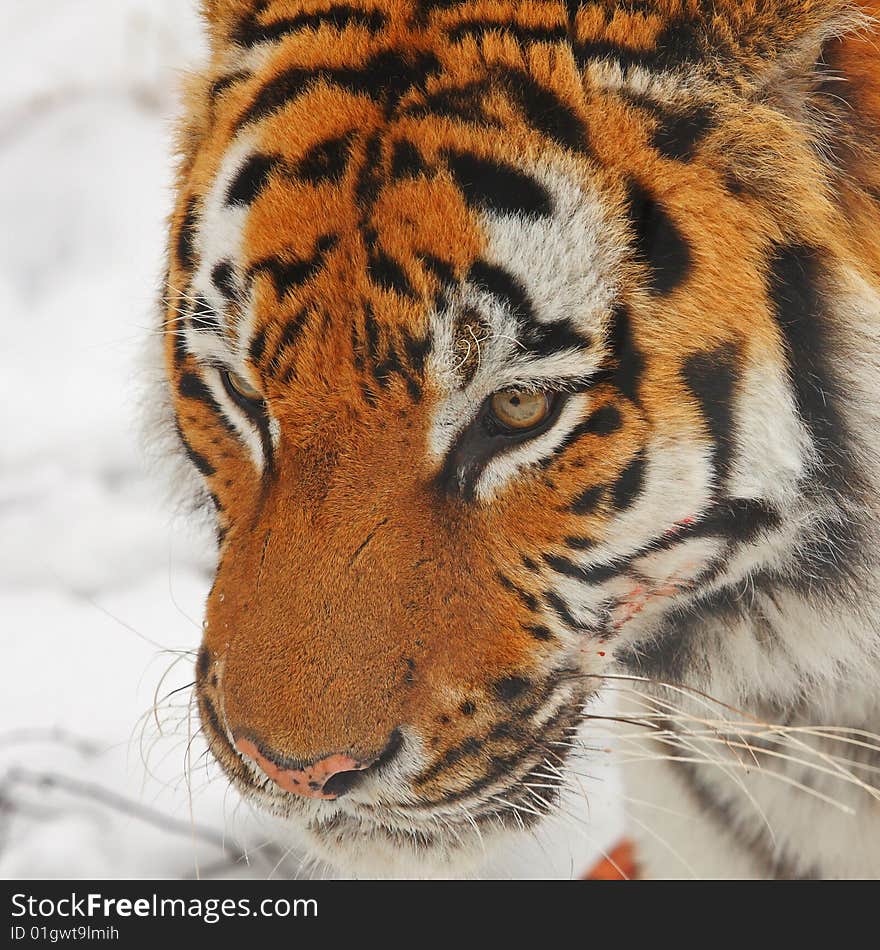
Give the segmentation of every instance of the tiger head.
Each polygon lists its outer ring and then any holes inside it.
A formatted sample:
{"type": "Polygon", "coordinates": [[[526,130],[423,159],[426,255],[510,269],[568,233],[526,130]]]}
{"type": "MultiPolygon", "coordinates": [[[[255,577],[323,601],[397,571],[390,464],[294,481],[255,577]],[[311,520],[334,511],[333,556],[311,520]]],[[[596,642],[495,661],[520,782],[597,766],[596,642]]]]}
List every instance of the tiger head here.
{"type": "Polygon", "coordinates": [[[216,514],[220,551],[196,670],[201,721],[214,755],[244,796],[302,828],[320,853],[348,868],[366,868],[375,855],[454,862],[481,830],[486,838],[540,821],[567,780],[566,759],[591,697],[621,657],[676,647],[663,639],[664,618],[761,570],[795,573],[791,556],[805,522],[834,524],[834,501],[848,479],[834,392],[822,387],[828,289],[846,290],[842,250],[849,239],[829,193],[835,165],[827,131],[838,107],[815,63],[837,55],[833,39],[854,20],[842,2],[688,3],[437,2],[433,0],[214,0],[204,5],[213,54],[189,90],[167,283],[166,361],[177,436],[216,514]],[[528,790],[540,774],[540,801],[528,790]]]}

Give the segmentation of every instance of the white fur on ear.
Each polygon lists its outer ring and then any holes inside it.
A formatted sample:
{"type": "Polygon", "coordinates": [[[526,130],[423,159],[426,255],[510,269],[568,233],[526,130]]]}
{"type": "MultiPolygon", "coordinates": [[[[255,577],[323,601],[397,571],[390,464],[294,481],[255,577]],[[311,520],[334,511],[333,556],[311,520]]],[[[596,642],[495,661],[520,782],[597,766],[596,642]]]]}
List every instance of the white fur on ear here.
{"type": "Polygon", "coordinates": [[[793,7],[790,35],[780,36],[776,41],[777,51],[775,55],[767,58],[763,67],[755,70],[752,77],[752,95],[764,101],[798,121],[808,118],[808,101],[819,80],[827,81],[829,77],[824,69],[823,53],[829,43],[844,36],[870,27],[872,19],[850,0],[825,0],[816,4],[800,0],[789,5],[793,7]]]}

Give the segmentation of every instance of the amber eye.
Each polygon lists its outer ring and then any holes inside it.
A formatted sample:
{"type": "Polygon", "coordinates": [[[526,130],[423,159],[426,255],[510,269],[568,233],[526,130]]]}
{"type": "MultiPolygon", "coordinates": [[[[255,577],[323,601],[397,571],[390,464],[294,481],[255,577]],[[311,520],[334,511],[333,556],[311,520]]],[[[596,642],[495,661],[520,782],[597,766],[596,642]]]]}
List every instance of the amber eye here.
{"type": "Polygon", "coordinates": [[[490,400],[490,410],[494,420],[506,429],[521,432],[535,428],[545,421],[549,415],[552,407],[551,394],[546,392],[531,392],[515,389],[507,389],[495,393],[490,400]]]}
{"type": "Polygon", "coordinates": [[[224,370],[221,374],[224,387],[232,399],[246,410],[258,409],[263,403],[263,395],[242,376],[233,372],[224,370]]]}

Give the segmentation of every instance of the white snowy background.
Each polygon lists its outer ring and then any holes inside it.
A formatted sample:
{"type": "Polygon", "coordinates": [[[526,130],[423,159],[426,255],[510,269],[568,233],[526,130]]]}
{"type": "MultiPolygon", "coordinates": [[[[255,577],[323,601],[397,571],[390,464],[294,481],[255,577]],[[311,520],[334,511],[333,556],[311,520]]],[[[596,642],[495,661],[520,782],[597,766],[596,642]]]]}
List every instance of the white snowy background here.
{"type": "MultiPolygon", "coordinates": [[[[198,19],[185,0],[4,0],[0,21],[0,585],[0,878],[91,877],[290,877],[300,865],[222,782],[203,754],[186,689],[160,702],[158,715],[149,714],[155,700],[189,683],[211,563],[209,546],[164,503],[162,487],[146,466],[138,415],[141,355],[152,327],[164,246],[164,219],[170,205],[170,130],[179,72],[203,52],[198,19]]],[[[577,876],[619,833],[620,819],[613,787],[592,803],[589,824],[564,832],[565,842],[501,856],[485,873],[494,876],[577,876]],[[583,844],[571,845],[583,827],[583,844]]]]}

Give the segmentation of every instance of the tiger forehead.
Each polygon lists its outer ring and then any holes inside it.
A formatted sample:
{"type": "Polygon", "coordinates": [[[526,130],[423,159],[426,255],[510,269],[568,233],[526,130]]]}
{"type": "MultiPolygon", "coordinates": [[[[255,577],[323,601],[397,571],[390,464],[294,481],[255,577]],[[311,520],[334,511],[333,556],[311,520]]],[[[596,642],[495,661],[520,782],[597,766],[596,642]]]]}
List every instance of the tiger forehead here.
{"type": "MultiPolygon", "coordinates": [[[[353,323],[352,334],[370,352],[379,326],[403,333],[403,342],[424,338],[431,309],[443,304],[443,286],[464,280],[504,301],[512,311],[530,313],[526,251],[540,261],[543,251],[535,221],[563,222],[571,213],[538,170],[594,187],[591,201],[621,209],[623,190],[653,199],[644,182],[656,174],[656,157],[682,165],[691,162],[720,124],[714,85],[671,84],[662,77],[674,66],[686,66],[691,77],[719,70],[719,62],[754,64],[778,45],[812,29],[809,15],[790,10],[784,30],[771,25],[774,4],[756,5],[751,20],[739,4],[721,4],[710,18],[699,3],[670,3],[530,4],[383,3],[376,5],[269,3],[216,4],[214,77],[199,149],[186,173],[178,222],[178,282],[210,312],[227,313],[226,323],[257,358],[270,353],[273,369],[308,327],[353,323]],[[674,42],[659,25],[692,21],[695,28],[674,42]],[[491,241],[506,247],[507,260],[486,260],[491,241]],[[509,224],[487,234],[486,216],[509,224]],[[734,22],[739,32],[734,50],[727,35],[734,22]],[[531,226],[531,246],[516,246],[531,226]],[[641,166],[641,180],[633,181],[633,166],[641,166]]],[[[607,249],[596,247],[594,265],[608,265],[606,287],[591,286],[587,273],[565,273],[559,287],[571,298],[591,298],[597,311],[607,306],[620,277],[607,249]]],[[[628,235],[597,215],[582,217],[582,237],[605,225],[608,246],[624,246],[628,235]]],[[[674,183],[677,170],[664,168],[660,179],[674,183]]],[[[453,344],[473,334],[466,321],[453,344]]],[[[559,246],[543,262],[559,261],[559,246]]],[[[749,149],[740,135],[740,155],[749,149]]]]}

